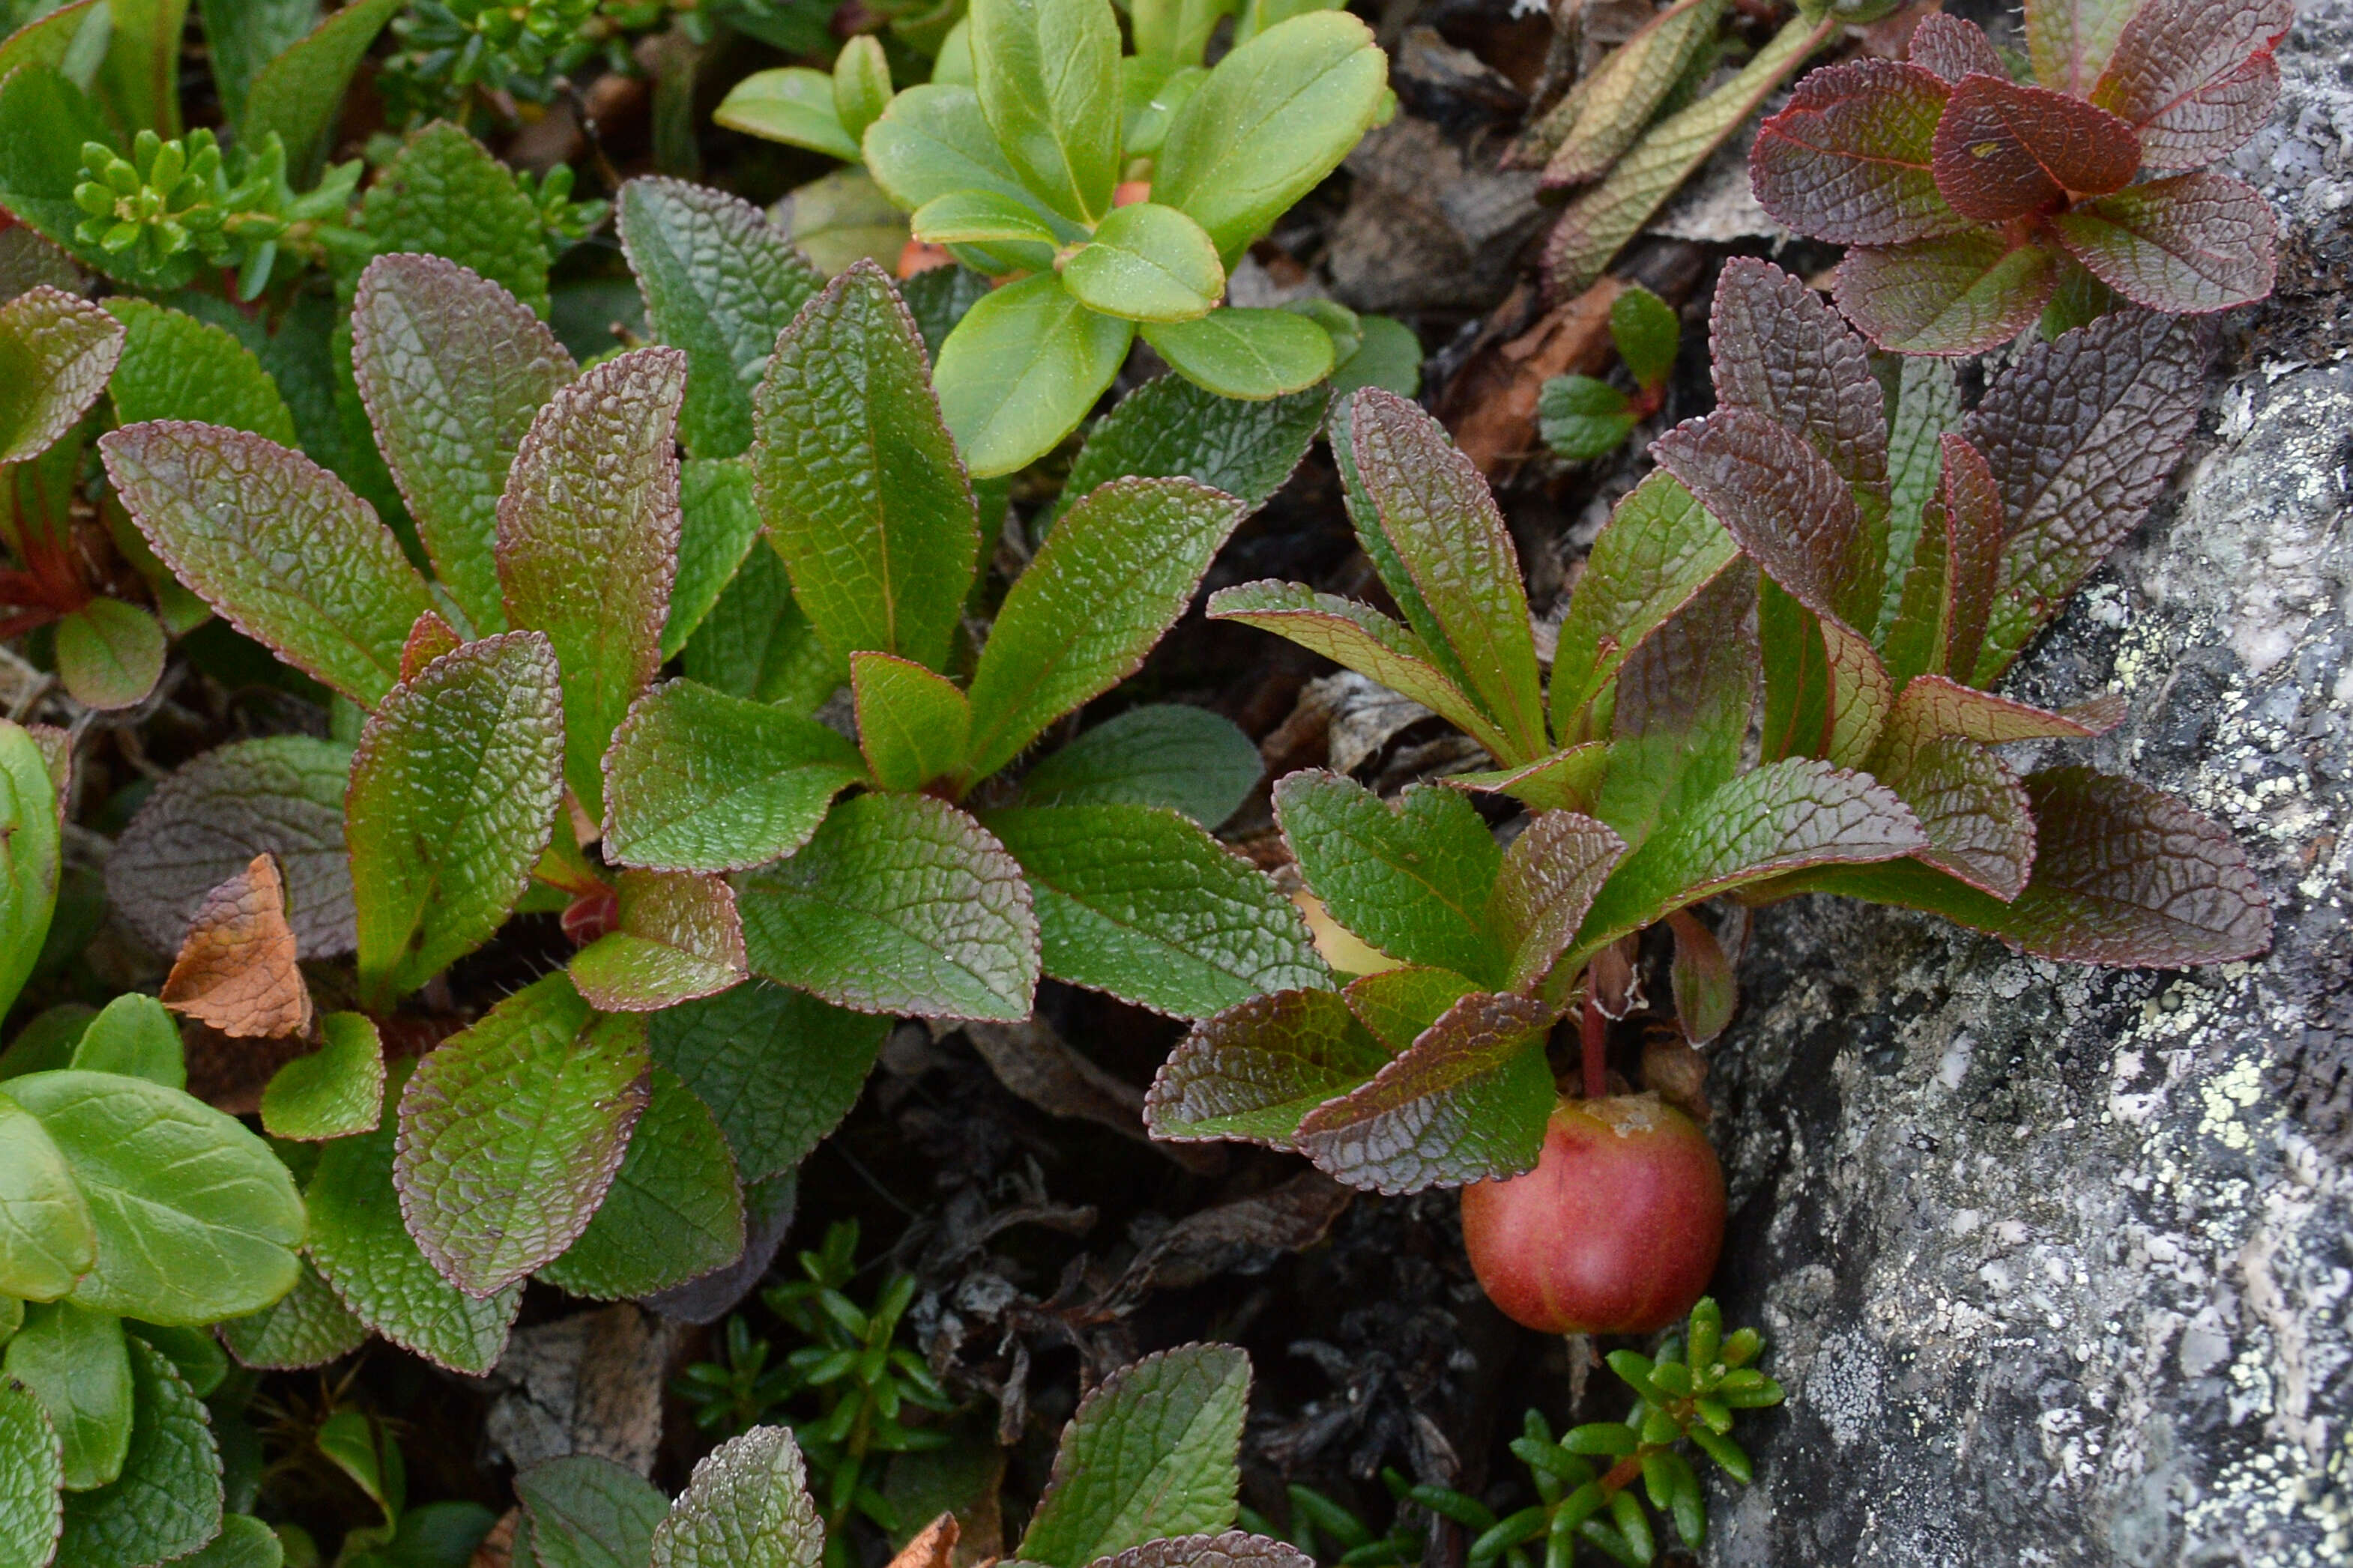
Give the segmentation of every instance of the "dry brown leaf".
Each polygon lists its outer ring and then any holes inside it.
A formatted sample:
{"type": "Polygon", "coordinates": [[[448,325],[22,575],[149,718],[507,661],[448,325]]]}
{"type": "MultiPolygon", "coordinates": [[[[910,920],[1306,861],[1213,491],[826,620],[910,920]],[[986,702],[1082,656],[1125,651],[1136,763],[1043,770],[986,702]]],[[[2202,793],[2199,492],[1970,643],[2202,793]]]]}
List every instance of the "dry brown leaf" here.
{"type": "Polygon", "coordinates": [[[522,1517],[520,1507],[511,1509],[501,1517],[489,1533],[477,1547],[469,1563],[469,1568],[512,1568],[514,1554],[515,1540],[522,1517]]]}
{"type": "Polygon", "coordinates": [[[1440,410],[1462,452],[1486,475],[1530,455],[1536,447],[1538,396],[1544,382],[1565,374],[1598,374],[1609,362],[1615,348],[1608,328],[1610,307],[1625,285],[1615,278],[1604,278],[1580,295],[1544,313],[1530,328],[1508,340],[1480,346],[1448,386],[1440,410]]]}
{"type": "Polygon", "coordinates": [[[966,1021],[961,1028],[1001,1083],[1015,1095],[1051,1115],[1088,1120],[1147,1145],[1177,1163],[1201,1173],[1219,1173],[1227,1162],[1224,1152],[1212,1145],[1154,1142],[1143,1122],[1144,1091],[1109,1074],[1067,1044],[1046,1021],[1035,1017],[1014,1025],[966,1021]]]}
{"type": "Polygon", "coordinates": [[[311,996],[297,964],[297,941],[287,916],[283,884],[274,857],[266,853],[254,857],[246,868],[212,889],[199,908],[160,994],[164,1005],[234,1037],[255,1038],[301,1035],[308,1029],[312,1015],[311,996]]]}
{"type": "Polygon", "coordinates": [[[960,1528],[953,1513],[943,1512],[918,1533],[892,1560],[889,1568],[952,1568],[954,1550],[959,1539],[960,1528]]]}

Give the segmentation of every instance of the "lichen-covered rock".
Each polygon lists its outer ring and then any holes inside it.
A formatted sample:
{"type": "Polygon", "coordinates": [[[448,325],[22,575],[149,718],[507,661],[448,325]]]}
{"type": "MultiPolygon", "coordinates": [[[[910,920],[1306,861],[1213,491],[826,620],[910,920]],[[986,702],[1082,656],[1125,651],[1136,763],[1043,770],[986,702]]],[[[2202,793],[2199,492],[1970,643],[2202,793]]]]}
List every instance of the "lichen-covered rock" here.
{"type": "Polygon", "coordinates": [[[1708,1559],[1716,1564],[2242,1564],[2255,1568],[2353,1562],[2353,3],[2307,5],[2282,58],[2287,84],[2277,121],[2237,162],[2274,201],[2288,233],[2280,298],[2253,315],[2221,362],[2200,445],[2168,502],[2021,667],[2011,689],[2042,702],[2122,690],[2134,714],[2089,760],[2183,795],[2234,830],[2272,893],[2276,946],[2263,960],[2184,972],[2104,972],[2049,964],[1924,918],[1817,899],[1759,912],[1748,952],[1746,1017],[1715,1049],[1717,1128],[1736,1204],[1721,1290],[1728,1318],[1762,1324],[1789,1403],[1753,1425],[1757,1483],[1719,1493],[1708,1559]]]}

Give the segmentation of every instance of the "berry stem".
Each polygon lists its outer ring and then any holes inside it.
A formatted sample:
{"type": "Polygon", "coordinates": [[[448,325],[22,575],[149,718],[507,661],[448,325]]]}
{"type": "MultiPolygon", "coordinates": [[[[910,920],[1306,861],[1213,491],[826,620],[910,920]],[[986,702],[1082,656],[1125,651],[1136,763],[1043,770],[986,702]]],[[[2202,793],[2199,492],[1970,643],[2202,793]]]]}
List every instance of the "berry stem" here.
{"type": "Polygon", "coordinates": [[[1583,1095],[1587,1100],[1597,1100],[1605,1097],[1607,1089],[1606,1070],[1608,1020],[1590,991],[1583,1001],[1580,1026],[1583,1095]]]}

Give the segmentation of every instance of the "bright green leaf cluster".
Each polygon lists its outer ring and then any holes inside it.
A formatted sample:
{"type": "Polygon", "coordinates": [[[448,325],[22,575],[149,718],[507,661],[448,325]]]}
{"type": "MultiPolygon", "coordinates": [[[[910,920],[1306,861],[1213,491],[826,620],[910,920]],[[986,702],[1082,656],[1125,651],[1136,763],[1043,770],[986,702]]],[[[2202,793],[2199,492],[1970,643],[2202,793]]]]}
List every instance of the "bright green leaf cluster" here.
{"type": "Polygon", "coordinates": [[[1673,310],[1645,288],[1630,285],[1610,303],[1609,328],[1619,355],[1636,388],[1630,395],[1606,382],[1577,374],[1547,379],[1539,392],[1539,434],[1562,457],[1576,459],[1598,458],[1617,448],[1641,421],[1659,411],[1680,344],[1680,321],[1673,310]]]}

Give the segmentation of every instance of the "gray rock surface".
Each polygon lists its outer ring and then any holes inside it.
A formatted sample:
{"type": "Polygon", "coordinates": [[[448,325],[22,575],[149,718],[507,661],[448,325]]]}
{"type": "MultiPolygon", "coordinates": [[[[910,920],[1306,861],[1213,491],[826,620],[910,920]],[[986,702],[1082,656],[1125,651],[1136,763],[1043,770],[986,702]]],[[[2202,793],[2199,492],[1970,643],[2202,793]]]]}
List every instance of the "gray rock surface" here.
{"type": "Polygon", "coordinates": [[[1817,900],[1760,912],[1748,952],[1746,1016],[1715,1050],[1718,1122],[1736,1215],[1723,1277],[1727,1316],[1763,1326],[1789,1404],[1752,1424],[1757,1484],[1719,1492],[1708,1559],[1716,1564],[2244,1564],[2249,1568],[2353,1563],[2353,3],[2308,5],[2283,57],[2288,85],[2278,120],[2237,162],[2274,201],[2288,232],[2280,297],[2246,321],[2221,364],[2201,440],[2170,499],[2024,664],[2011,689],[2041,700],[2072,700],[2113,686],[2131,700],[2132,720],[2088,751],[2094,763],[2180,794],[2234,829],[2272,892],[2276,947],[2264,960],[2183,972],[2099,972],[2037,962],[1926,918],[1817,900]]]}

